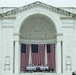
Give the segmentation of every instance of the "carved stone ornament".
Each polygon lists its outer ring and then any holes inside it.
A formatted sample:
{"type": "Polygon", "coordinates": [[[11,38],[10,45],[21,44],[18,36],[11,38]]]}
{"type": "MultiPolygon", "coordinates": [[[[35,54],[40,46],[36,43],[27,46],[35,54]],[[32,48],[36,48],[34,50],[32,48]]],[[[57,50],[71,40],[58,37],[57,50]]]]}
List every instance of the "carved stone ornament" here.
{"type": "MultiPolygon", "coordinates": [[[[49,10],[57,13],[62,14],[60,15],[70,16],[75,19],[76,18],[76,14],[66,11],[56,7],[54,7],[50,5],[48,5],[44,3],[38,1],[33,3],[32,3],[28,5],[18,8],[8,11],[4,13],[1,13],[0,15],[0,19],[5,19],[5,16],[13,15],[27,10],[35,7],[41,7],[49,10]]],[[[9,19],[11,18],[6,18],[9,19]]],[[[14,18],[13,16],[12,18],[14,18]]]]}
{"type": "Polygon", "coordinates": [[[10,57],[8,56],[5,57],[4,67],[4,71],[9,71],[10,69],[10,57]]]}
{"type": "Polygon", "coordinates": [[[66,59],[66,64],[65,62],[66,66],[66,71],[70,72],[72,70],[71,66],[72,64],[71,60],[71,56],[67,56],[66,59]]]}

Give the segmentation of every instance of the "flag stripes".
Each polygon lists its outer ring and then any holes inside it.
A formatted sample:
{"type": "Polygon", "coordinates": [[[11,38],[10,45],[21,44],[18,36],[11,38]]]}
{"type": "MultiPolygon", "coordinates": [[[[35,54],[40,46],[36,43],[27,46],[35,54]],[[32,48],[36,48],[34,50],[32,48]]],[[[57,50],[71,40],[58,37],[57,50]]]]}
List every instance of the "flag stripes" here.
{"type": "Polygon", "coordinates": [[[43,65],[44,63],[44,58],[45,46],[41,44],[39,45],[31,45],[32,49],[31,47],[32,51],[32,64],[35,65],[43,65]],[[33,49],[34,49],[34,50],[33,51],[33,49]]]}
{"type": "Polygon", "coordinates": [[[40,44],[39,47],[39,65],[44,65],[45,55],[44,57],[45,53],[45,45],[44,44],[40,44]]]}
{"type": "Polygon", "coordinates": [[[25,71],[26,69],[27,64],[28,66],[29,56],[29,50],[30,46],[27,44],[21,44],[21,71],[25,71]]]}
{"type": "Polygon", "coordinates": [[[52,67],[55,71],[55,44],[49,44],[45,45],[47,46],[47,60],[49,68],[52,69],[52,67]]]}
{"type": "Polygon", "coordinates": [[[38,65],[38,66],[46,64],[45,63],[45,50],[47,50],[46,53],[47,51],[47,61],[48,63],[47,64],[51,70],[52,67],[55,71],[56,66],[55,68],[55,44],[30,44],[32,45],[26,44],[21,44],[21,69],[20,67],[21,71],[25,71],[26,69],[27,64],[28,66],[29,60],[29,53],[30,51],[29,51],[31,47],[31,54],[32,56],[31,55],[32,63],[30,64],[34,65],[38,65]],[[46,49],[45,48],[46,45],[46,49]]]}

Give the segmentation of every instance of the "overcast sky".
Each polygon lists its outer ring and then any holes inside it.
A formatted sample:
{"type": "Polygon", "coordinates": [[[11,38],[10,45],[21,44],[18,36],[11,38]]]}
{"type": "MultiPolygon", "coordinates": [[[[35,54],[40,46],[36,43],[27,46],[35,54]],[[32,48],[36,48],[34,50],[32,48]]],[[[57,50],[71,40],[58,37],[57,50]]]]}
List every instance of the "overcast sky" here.
{"type": "Polygon", "coordinates": [[[36,1],[40,1],[53,6],[60,7],[76,7],[76,0],[0,0],[0,7],[20,7],[26,5],[30,3],[32,3],[36,1]]]}

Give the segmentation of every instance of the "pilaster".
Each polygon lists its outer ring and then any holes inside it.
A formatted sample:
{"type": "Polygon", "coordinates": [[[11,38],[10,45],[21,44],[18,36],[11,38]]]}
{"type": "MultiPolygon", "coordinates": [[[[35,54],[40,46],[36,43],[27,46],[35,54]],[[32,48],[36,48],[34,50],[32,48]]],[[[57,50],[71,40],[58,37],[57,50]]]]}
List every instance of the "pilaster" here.
{"type": "Polygon", "coordinates": [[[13,62],[13,20],[6,20],[8,19],[2,21],[2,40],[1,38],[2,42],[1,45],[2,43],[2,49],[1,47],[2,51],[2,73],[5,74],[8,72],[9,74],[13,73],[13,64],[12,66],[13,62]]]}
{"type": "Polygon", "coordinates": [[[62,50],[61,45],[62,37],[62,33],[58,33],[57,36],[56,49],[56,54],[55,52],[56,58],[56,73],[60,74],[61,73],[62,65],[64,65],[60,62],[62,61],[61,58],[62,60],[61,55],[62,54],[61,51],[62,50]]]}
{"type": "Polygon", "coordinates": [[[15,48],[14,53],[16,53],[12,55],[15,55],[14,60],[14,65],[13,63],[14,67],[14,72],[15,74],[19,74],[20,72],[20,62],[21,64],[20,59],[20,55],[21,55],[20,51],[21,53],[20,49],[19,36],[17,33],[13,34],[14,36],[14,45],[15,43],[14,50],[15,48]]]}

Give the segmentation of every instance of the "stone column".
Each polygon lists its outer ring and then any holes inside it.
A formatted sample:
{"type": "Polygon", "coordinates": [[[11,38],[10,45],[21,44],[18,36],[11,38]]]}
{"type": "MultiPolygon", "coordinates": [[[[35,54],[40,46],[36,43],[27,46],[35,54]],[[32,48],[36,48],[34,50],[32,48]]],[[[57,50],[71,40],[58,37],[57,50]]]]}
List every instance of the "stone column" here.
{"type": "Polygon", "coordinates": [[[47,59],[47,54],[46,43],[45,46],[45,65],[47,65],[48,64],[47,59]]]}
{"type": "Polygon", "coordinates": [[[31,50],[31,46],[30,44],[29,56],[29,64],[32,64],[32,59],[31,50]]]}
{"type": "Polygon", "coordinates": [[[15,43],[15,74],[19,74],[20,72],[20,45],[18,40],[16,40],[15,43]]]}
{"type": "Polygon", "coordinates": [[[57,74],[61,73],[61,41],[57,41],[56,46],[56,73],[59,73],[57,74]]]}

